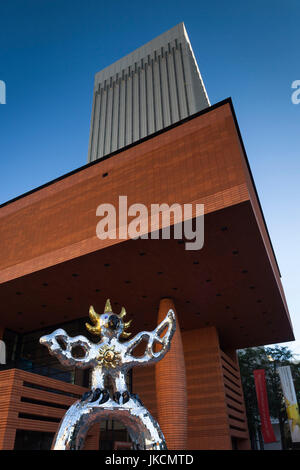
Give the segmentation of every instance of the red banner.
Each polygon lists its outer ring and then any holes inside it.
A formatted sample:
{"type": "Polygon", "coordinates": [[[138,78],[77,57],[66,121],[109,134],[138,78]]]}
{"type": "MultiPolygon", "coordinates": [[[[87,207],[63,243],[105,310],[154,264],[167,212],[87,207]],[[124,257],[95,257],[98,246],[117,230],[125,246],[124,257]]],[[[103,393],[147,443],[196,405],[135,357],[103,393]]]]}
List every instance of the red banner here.
{"type": "Polygon", "coordinates": [[[266,386],[265,373],[265,369],[254,370],[254,377],[257,397],[259,410],[261,421],[261,428],[264,442],[269,443],[276,442],[276,440],[270,419],[268,402],[266,386]]]}

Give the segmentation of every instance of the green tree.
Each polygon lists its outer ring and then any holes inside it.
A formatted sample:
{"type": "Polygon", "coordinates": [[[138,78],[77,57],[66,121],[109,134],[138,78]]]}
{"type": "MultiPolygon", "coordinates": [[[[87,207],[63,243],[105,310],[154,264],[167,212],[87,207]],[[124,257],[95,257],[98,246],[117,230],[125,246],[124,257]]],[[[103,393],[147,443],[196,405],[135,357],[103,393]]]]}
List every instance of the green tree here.
{"type": "Polygon", "coordinates": [[[287,429],[287,416],[279,376],[277,372],[277,367],[286,365],[290,365],[294,381],[298,402],[300,398],[300,366],[294,362],[292,353],[286,346],[276,346],[272,347],[259,347],[240,350],[238,354],[240,369],[245,401],[249,430],[252,445],[255,449],[255,440],[254,436],[259,435],[262,441],[260,430],[260,420],[256,394],[253,371],[256,369],[265,369],[269,407],[271,417],[278,419],[281,436],[282,448],[285,449],[291,444],[287,429]]]}

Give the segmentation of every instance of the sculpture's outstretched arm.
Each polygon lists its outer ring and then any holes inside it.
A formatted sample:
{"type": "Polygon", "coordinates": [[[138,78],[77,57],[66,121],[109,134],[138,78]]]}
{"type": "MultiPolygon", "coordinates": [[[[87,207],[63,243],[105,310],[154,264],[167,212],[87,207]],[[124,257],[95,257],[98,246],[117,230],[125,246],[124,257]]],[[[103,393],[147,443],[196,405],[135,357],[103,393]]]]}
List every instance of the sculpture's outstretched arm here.
{"type": "Polygon", "coordinates": [[[127,343],[127,350],[124,363],[125,363],[130,367],[137,365],[142,365],[154,363],[162,359],[170,348],[170,344],[176,328],[176,322],[174,310],[169,310],[165,318],[157,327],[154,331],[150,332],[143,331],[137,334],[132,340],[127,343]],[[131,353],[133,350],[142,340],[148,338],[148,343],[144,355],[141,357],[134,357],[131,353]],[[154,345],[156,342],[162,345],[161,350],[157,352],[154,351],[154,345]],[[165,333],[161,338],[160,334],[167,328],[165,333]]]}
{"type": "Polygon", "coordinates": [[[40,337],[40,343],[48,347],[50,354],[56,356],[63,365],[72,367],[74,366],[82,368],[87,368],[97,364],[95,344],[89,342],[88,339],[81,335],[72,338],[62,329],[56,329],[53,333],[40,337]],[[83,350],[85,354],[83,357],[77,358],[72,355],[72,351],[74,347],[79,347],[83,350]]]}

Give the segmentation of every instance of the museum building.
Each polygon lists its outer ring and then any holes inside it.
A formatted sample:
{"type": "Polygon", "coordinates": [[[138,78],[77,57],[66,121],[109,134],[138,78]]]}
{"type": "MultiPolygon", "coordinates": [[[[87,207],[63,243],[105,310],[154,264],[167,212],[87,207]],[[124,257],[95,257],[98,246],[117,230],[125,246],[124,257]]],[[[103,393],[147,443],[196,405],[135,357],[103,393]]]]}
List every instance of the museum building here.
{"type": "MultiPolygon", "coordinates": [[[[0,365],[0,449],[49,449],[57,428],[67,408],[89,388],[89,371],[64,368],[39,342],[40,337],[62,326],[71,337],[80,334],[94,340],[85,327],[90,305],[102,314],[107,297],[117,315],[125,306],[133,335],[142,330],[152,331],[171,308],[176,312],[177,326],[170,351],[162,361],[154,366],[134,368],[127,378],[130,389],[137,394],[159,423],[170,449],[250,449],[245,407],[236,352],[243,348],[292,341],[294,336],[276,259],[245,151],[231,99],[211,105],[208,98],[185,28],[181,23],[95,75],[88,163],[77,169],[0,206],[0,335],[6,346],[6,364],[0,365]],[[117,208],[120,196],[127,196],[128,207],[139,202],[150,210],[152,204],[191,205],[192,211],[184,220],[197,227],[197,204],[204,205],[204,243],[201,249],[186,249],[186,237],[163,239],[163,217],[154,233],[150,223],[144,225],[143,237],[134,239],[124,235],[123,221],[117,216],[117,238],[98,238],[96,228],[100,218],[96,211],[100,204],[110,204],[117,208]]],[[[124,425],[114,420],[102,422],[89,429],[85,449],[130,449],[130,441],[124,425]]],[[[168,224],[171,233],[175,232],[176,218],[171,214],[168,224]]]]}

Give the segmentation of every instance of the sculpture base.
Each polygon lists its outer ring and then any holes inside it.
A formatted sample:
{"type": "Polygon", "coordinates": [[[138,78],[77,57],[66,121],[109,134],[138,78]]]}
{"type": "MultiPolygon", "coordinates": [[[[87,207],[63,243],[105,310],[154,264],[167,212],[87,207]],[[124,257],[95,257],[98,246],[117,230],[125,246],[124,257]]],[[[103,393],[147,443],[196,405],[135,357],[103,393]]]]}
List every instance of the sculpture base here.
{"type": "Polygon", "coordinates": [[[166,443],[161,429],[156,421],[138,399],[131,397],[127,403],[121,405],[110,399],[103,404],[91,403],[83,401],[78,401],[73,404],[66,413],[60,425],[53,442],[52,450],[79,450],[83,449],[87,433],[90,427],[104,419],[113,419],[122,423],[127,429],[135,450],[167,450],[166,443]]]}

